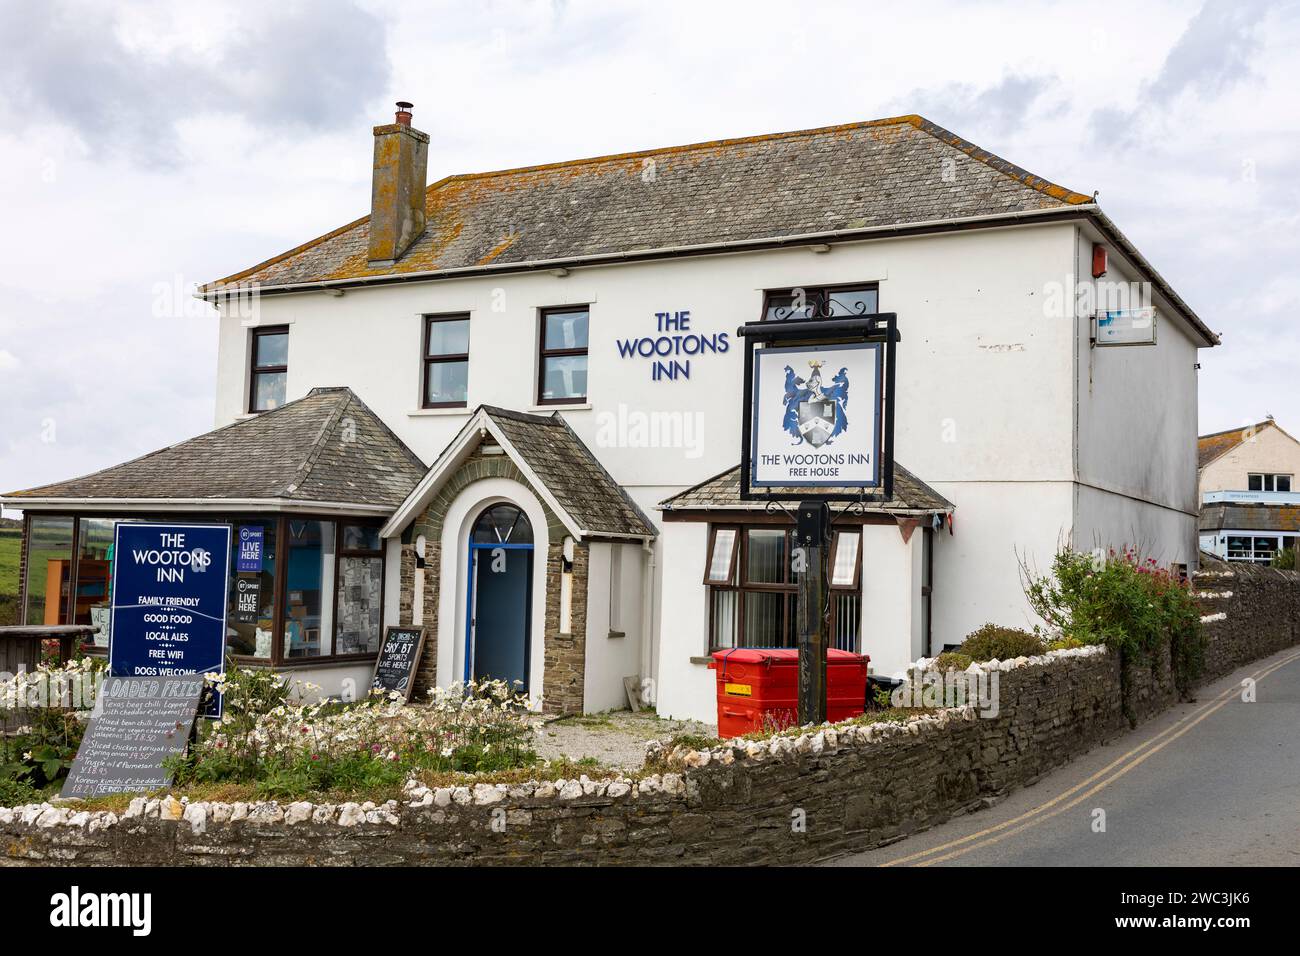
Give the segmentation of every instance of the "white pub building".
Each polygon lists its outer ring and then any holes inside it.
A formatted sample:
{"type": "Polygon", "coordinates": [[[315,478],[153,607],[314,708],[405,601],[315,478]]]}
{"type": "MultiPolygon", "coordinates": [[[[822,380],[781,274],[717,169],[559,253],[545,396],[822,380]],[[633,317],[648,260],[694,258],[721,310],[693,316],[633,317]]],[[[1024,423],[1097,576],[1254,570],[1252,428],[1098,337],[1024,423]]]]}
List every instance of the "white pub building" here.
{"type": "MultiPolygon", "coordinates": [[[[789,560],[791,513],[740,497],[744,323],[895,312],[898,326],[894,495],[833,508],[831,645],[870,655],[873,672],[889,675],[990,621],[1023,627],[1033,620],[1021,590],[1020,560],[1045,567],[1061,541],[1083,548],[1137,544],[1164,563],[1194,565],[1197,551],[1197,352],[1218,340],[1089,196],[1046,181],[916,115],[426,181],[430,137],[413,126],[410,104],[400,104],[395,123],[375,127],[371,214],[200,290],[220,315],[215,431],[95,474],[6,495],[3,504],[24,512],[23,607],[26,624],[103,623],[115,521],[147,519],[217,521],[263,533],[259,570],[232,571],[228,649],[239,661],[285,669],[332,691],[367,684],[385,625],[421,623],[429,629],[419,674],[421,686],[487,676],[518,680],[553,713],[625,707],[627,677],[664,716],[717,719],[709,653],[720,648],[794,646],[796,588],[789,560]],[[1133,315],[1128,348],[1109,347],[1115,319],[1133,315]]],[[[787,371],[828,391],[838,367],[787,371]]],[[[854,397],[870,412],[869,382],[854,397]]]]}

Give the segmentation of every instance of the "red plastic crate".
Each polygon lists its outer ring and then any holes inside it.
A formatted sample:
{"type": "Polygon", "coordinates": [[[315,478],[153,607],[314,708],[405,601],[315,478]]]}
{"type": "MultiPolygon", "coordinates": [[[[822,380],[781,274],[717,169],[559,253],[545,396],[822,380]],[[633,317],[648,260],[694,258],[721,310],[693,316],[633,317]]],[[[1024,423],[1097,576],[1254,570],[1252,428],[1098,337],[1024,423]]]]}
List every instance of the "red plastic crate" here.
{"type": "MultiPolygon", "coordinates": [[[[763,730],[792,726],[797,723],[798,703],[798,649],[744,649],[714,651],[709,667],[716,671],[718,735],[723,739],[763,730]]],[[[827,719],[833,722],[847,719],[865,712],[867,676],[869,656],[829,648],[827,655],[827,719]]]]}

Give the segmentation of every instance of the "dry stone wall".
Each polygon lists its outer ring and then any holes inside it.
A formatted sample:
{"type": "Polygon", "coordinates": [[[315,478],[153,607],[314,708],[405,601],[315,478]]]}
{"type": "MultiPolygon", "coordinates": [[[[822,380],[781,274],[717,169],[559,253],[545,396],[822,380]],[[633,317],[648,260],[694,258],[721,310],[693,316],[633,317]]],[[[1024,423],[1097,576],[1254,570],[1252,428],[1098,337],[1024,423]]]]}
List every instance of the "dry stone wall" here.
{"type": "MultiPolygon", "coordinates": [[[[1176,701],[1167,658],[1134,666],[1123,682],[1118,658],[1103,648],[1086,648],[984,665],[979,674],[997,708],[978,702],[892,723],[830,725],[796,736],[731,742],[703,751],[650,749],[659,772],[642,776],[431,789],[411,784],[401,801],[376,804],[189,803],[183,800],[137,798],[123,814],[43,804],[0,810],[0,865],[93,865],[640,864],[675,863],[695,865],[792,863],[881,845],[980,805],[982,801],[1032,781],[1129,728],[1126,709],[1144,718],[1176,701]]],[[[1213,566],[1196,579],[1207,635],[1207,680],[1295,643],[1300,580],[1295,573],[1213,566]]]]}

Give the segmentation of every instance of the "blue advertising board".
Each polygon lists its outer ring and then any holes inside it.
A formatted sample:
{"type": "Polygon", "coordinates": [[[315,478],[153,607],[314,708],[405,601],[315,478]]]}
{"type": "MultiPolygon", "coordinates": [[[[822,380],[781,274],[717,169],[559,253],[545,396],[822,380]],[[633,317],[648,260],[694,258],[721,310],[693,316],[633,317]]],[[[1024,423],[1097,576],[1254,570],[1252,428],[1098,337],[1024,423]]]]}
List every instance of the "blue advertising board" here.
{"type": "Polygon", "coordinates": [[[237,536],[236,571],[259,573],[263,571],[263,559],[264,529],[260,527],[244,526],[239,528],[237,536]]]}
{"type": "MultiPolygon", "coordinates": [[[[225,658],[230,557],[230,527],[224,524],[118,523],[115,532],[109,655],[110,675],[123,677],[222,672],[225,658]]],[[[221,701],[217,696],[202,716],[221,717],[221,701]]]]}

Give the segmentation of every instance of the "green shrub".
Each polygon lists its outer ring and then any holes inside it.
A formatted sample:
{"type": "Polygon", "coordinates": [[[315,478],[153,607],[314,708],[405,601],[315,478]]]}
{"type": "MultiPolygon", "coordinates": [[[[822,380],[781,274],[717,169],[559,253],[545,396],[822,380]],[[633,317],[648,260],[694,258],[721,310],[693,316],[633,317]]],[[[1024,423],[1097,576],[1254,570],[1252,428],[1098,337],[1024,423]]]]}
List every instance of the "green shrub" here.
{"type": "Polygon", "coordinates": [[[1154,558],[1142,559],[1134,549],[1084,554],[1063,547],[1055,556],[1050,574],[1038,576],[1024,568],[1025,591],[1033,609],[1065,640],[1083,644],[1104,643],[1121,654],[1122,660],[1156,661],[1158,652],[1169,643],[1175,683],[1185,696],[1203,668],[1204,639],[1200,628],[1200,612],[1191,595],[1190,584],[1169,569],[1160,567],[1154,558]]]}
{"type": "Polygon", "coordinates": [[[941,671],[954,670],[966,671],[973,662],[973,658],[969,655],[958,651],[948,651],[940,654],[934,661],[934,668],[941,671]]]}
{"type": "Polygon", "coordinates": [[[1293,547],[1289,547],[1280,551],[1275,555],[1270,564],[1272,568],[1283,570],[1296,570],[1296,556],[1297,548],[1293,547]]]}
{"type": "Polygon", "coordinates": [[[972,661],[1003,660],[1040,655],[1045,651],[1044,641],[1039,635],[1023,630],[989,623],[970,634],[958,649],[959,653],[968,656],[972,661]]]}
{"type": "Polygon", "coordinates": [[[39,803],[45,799],[45,795],[26,781],[7,776],[0,770],[0,807],[13,807],[31,803],[39,803]]]}

